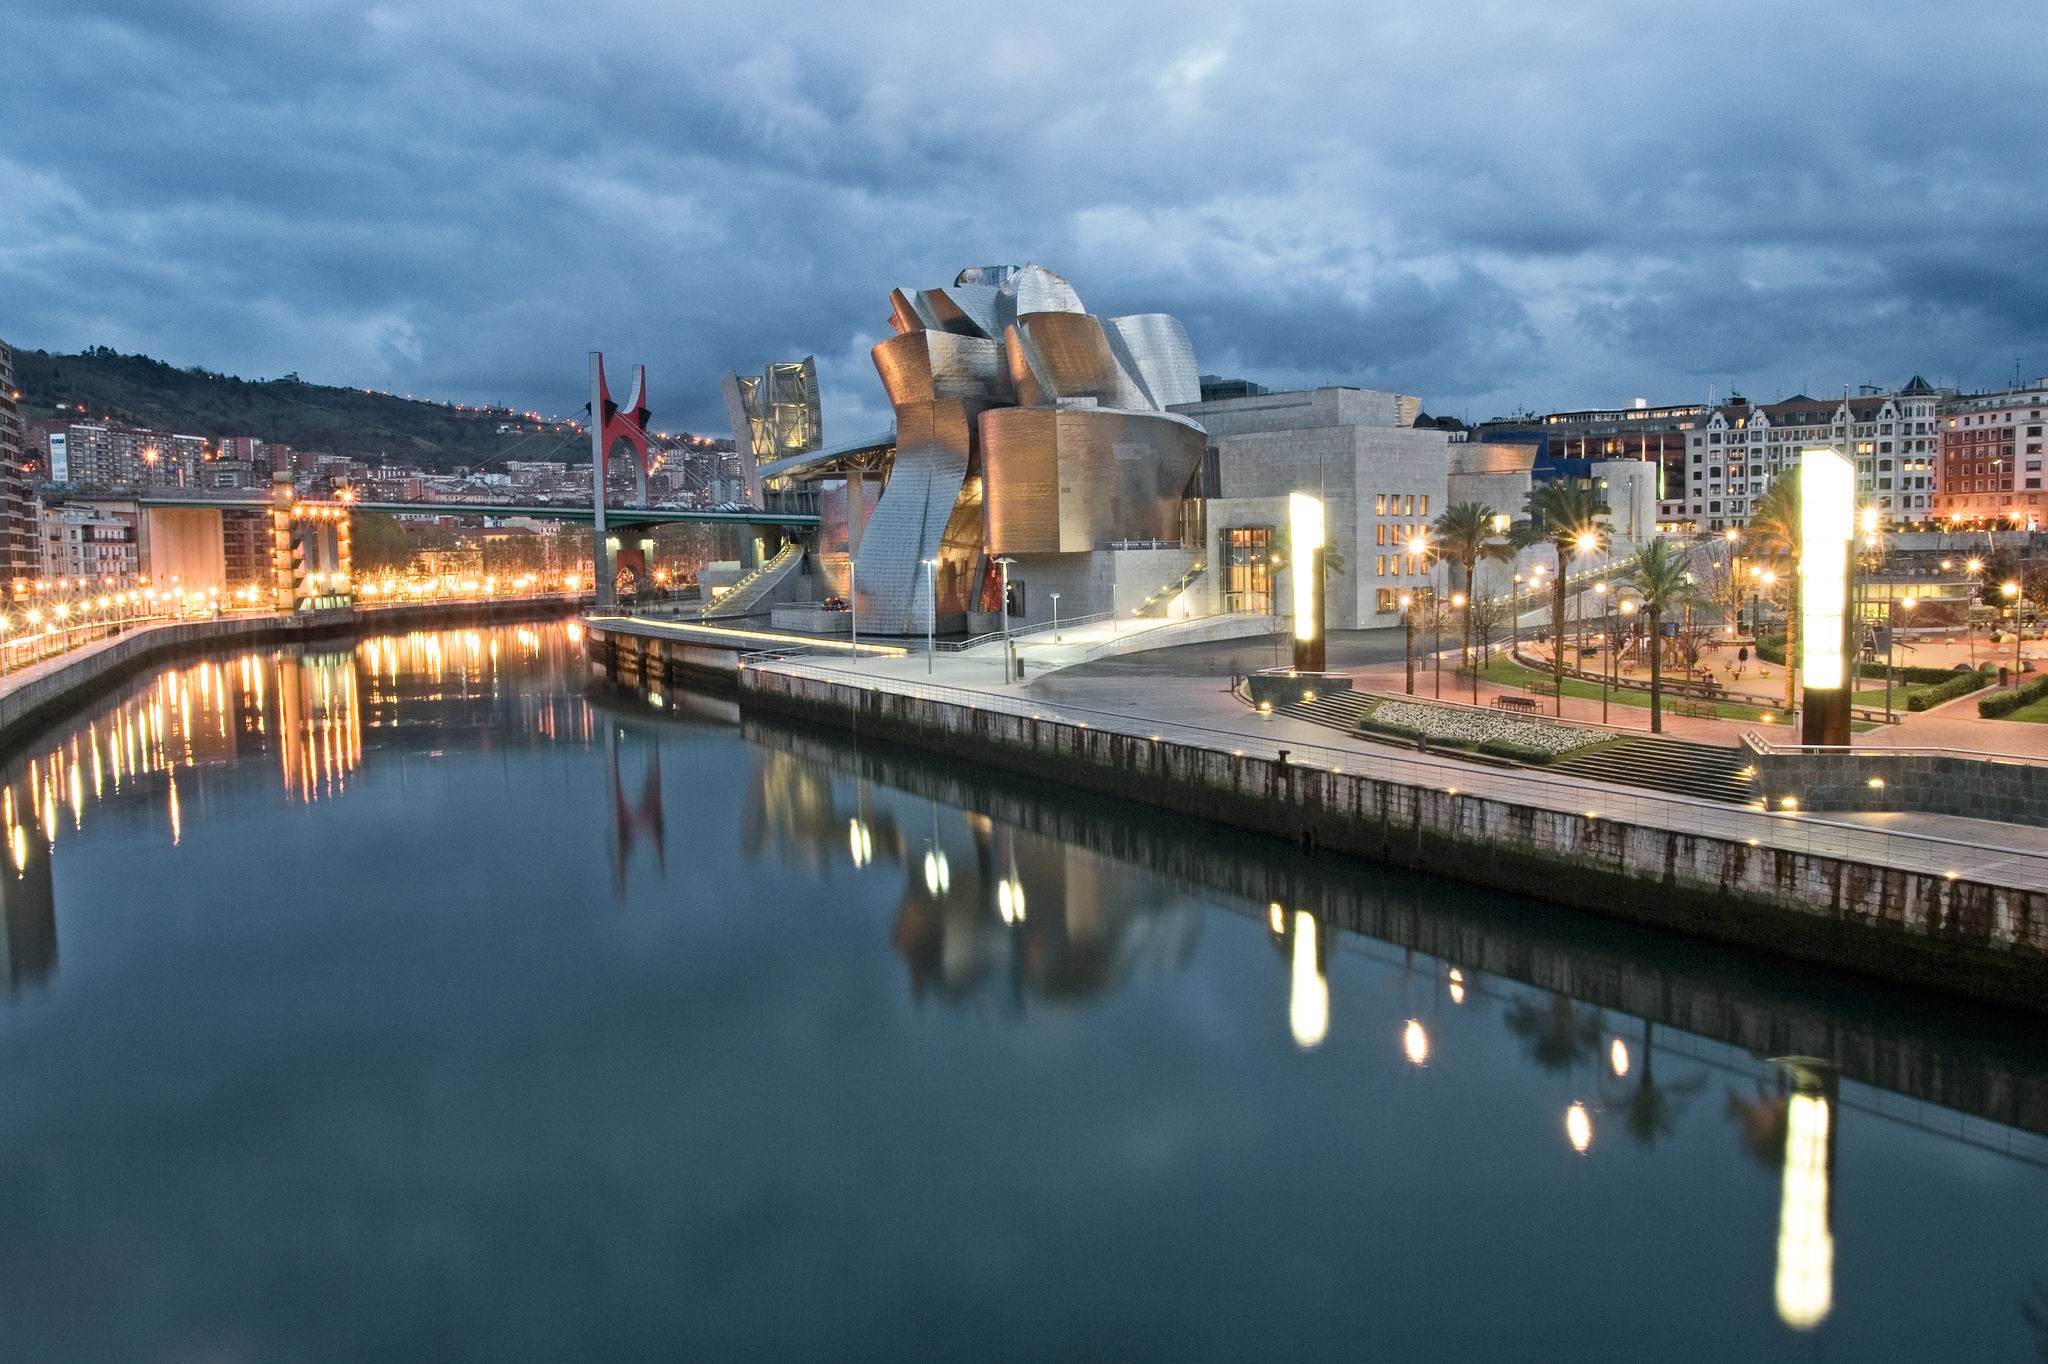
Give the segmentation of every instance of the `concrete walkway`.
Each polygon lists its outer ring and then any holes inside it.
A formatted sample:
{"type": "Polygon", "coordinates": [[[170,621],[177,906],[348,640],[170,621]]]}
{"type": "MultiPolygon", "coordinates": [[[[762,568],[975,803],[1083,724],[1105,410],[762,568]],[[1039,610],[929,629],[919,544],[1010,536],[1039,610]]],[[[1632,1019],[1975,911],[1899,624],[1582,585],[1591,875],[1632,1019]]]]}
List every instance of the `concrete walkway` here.
{"type": "Polygon", "coordinates": [[[2048,891],[2048,829],[1916,814],[1859,815],[1768,812],[1660,794],[1583,779],[1475,764],[1437,753],[1415,753],[1284,716],[1260,715],[1243,704],[1218,677],[1032,674],[1022,683],[1003,681],[999,659],[961,654],[917,655],[890,658],[766,661],[756,666],[940,700],[1272,758],[1285,748],[1293,762],[1498,797],[1513,802],[1890,866],[2048,891]]]}

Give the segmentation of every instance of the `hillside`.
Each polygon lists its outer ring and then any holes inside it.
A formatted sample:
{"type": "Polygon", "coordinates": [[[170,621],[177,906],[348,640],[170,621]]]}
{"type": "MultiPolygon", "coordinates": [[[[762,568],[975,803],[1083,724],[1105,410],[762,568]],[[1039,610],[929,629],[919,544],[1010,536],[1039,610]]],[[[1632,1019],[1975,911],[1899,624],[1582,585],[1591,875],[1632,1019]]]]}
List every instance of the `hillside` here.
{"type": "Polygon", "coordinates": [[[198,369],[181,370],[153,358],[99,348],[76,355],[17,350],[15,374],[25,420],[44,420],[67,415],[56,409],[83,404],[90,418],[108,417],[135,425],[209,437],[248,436],[310,450],[374,459],[381,456],[444,471],[475,466],[492,457],[572,460],[587,456],[587,447],[570,427],[550,427],[533,418],[496,409],[465,409],[382,394],[303,383],[292,377],[255,383],[198,369]],[[519,432],[498,434],[505,423],[517,423],[519,432]]]}

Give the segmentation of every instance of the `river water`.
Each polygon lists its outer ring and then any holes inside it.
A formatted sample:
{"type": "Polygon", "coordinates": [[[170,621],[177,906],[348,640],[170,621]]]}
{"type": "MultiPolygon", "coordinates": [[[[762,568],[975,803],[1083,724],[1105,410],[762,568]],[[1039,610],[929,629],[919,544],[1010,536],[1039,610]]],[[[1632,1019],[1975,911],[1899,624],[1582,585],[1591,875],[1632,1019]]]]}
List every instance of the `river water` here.
{"type": "Polygon", "coordinates": [[[2048,1056],[2037,1025],[1468,889],[739,717],[727,702],[586,692],[569,626],[374,638],[333,652],[231,654],[153,675],[26,748],[3,771],[6,998],[0,1012],[0,1357],[25,1360],[784,1359],[1982,1360],[2048,1358],[2048,1056]]]}

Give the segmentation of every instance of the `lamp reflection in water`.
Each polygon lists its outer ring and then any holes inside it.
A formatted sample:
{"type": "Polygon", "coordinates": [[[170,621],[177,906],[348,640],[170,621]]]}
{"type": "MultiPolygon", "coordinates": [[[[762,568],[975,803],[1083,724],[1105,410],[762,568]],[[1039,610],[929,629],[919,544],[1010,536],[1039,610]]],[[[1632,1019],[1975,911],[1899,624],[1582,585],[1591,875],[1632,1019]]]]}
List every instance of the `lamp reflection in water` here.
{"type": "Polygon", "coordinates": [[[1626,1077],[1630,1069],[1630,1054],[1625,1041],[1619,1037],[1612,1039],[1610,1050],[1610,1065],[1615,1077],[1626,1077]]]}
{"type": "Polygon", "coordinates": [[[1794,1065],[1795,1088],[1787,1108],[1775,1290],[1776,1307],[1781,1320],[1796,1330],[1810,1330],[1826,1318],[1832,1307],[1833,1242],[1830,1226],[1830,1184],[1832,1140],[1830,1103],[1817,1073],[1804,1065],[1794,1065]]]}
{"type": "Polygon", "coordinates": [[[1583,1102],[1574,1102],[1567,1110],[1565,1124],[1568,1139],[1573,1149],[1582,1154],[1588,1151],[1593,1139],[1593,1126],[1590,1114],[1583,1102]]]}
{"type": "Polygon", "coordinates": [[[1464,975],[1461,969],[1454,967],[1449,970],[1448,977],[1448,991],[1453,1004],[1462,1004],[1465,998],[1466,990],[1464,975]]]}
{"type": "Polygon", "coordinates": [[[1319,1047],[1327,1035],[1329,1020],[1329,990],[1319,957],[1319,927],[1314,917],[1304,910],[1294,913],[1289,1012],[1290,1025],[1295,1042],[1303,1051],[1319,1047]]]}
{"type": "Polygon", "coordinates": [[[1405,1053],[1408,1060],[1419,1067],[1427,1063],[1429,1055],[1429,1041],[1426,1031],[1418,1020],[1410,1019],[1405,1024],[1403,1043],[1405,1053]]]}

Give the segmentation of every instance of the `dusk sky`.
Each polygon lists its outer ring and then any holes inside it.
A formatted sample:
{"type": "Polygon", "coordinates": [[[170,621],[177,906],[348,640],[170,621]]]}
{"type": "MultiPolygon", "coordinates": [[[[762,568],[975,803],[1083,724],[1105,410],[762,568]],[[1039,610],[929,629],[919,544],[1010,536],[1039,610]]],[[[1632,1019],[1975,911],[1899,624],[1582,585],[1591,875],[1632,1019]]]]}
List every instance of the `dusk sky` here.
{"type": "Polygon", "coordinates": [[[827,439],[863,434],[888,420],[867,350],[887,333],[887,290],[947,283],[962,266],[1035,261],[1069,277],[1092,312],[1173,311],[1188,324],[1203,370],[1287,386],[1340,382],[1420,394],[1426,410],[1468,417],[1742,392],[1763,399],[1908,378],[1981,389],[2048,372],[2048,141],[2042,135],[2048,7],[2039,0],[1969,0],[1943,5],[1805,3],[1083,3],[742,6],[550,0],[373,4],[294,0],[0,0],[0,336],[23,348],[111,347],[255,378],[296,371],[308,380],[568,412],[581,407],[588,349],[648,365],[657,425],[723,432],[718,376],[815,353],[825,382],[827,439]]]}

